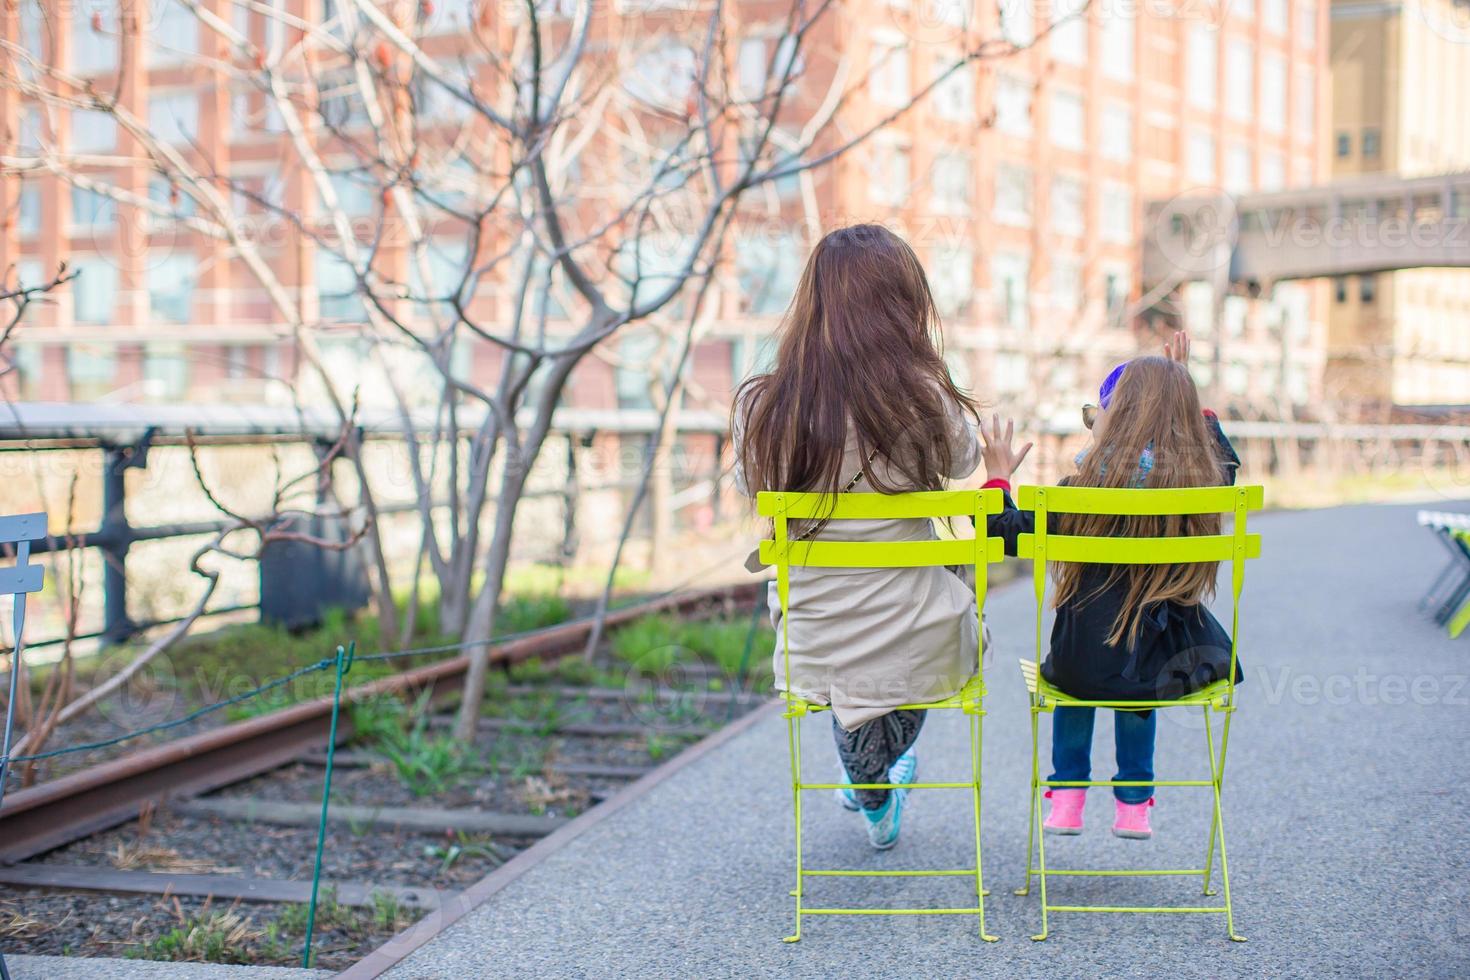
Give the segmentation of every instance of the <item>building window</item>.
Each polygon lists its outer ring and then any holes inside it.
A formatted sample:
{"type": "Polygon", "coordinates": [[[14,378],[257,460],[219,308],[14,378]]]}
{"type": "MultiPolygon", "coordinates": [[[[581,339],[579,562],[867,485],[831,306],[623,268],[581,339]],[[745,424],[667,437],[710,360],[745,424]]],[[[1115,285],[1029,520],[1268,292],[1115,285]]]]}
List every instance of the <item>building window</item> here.
{"type": "Polygon", "coordinates": [[[1298,134],[1304,137],[1310,137],[1315,133],[1316,119],[1316,100],[1317,96],[1315,72],[1307,67],[1297,71],[1296,114],[1296,126],[1298,134]]]}
{"type": "Polygon", "coordinates": [[[188,364],[183,346],[178,344],[150,344],[145,348],[143,362],[143,374],[146,394],[149,399],[162,402],[179,402],[186,398],[188,391],[188,364]]]}
{"type": "Polygon", "coordinates": [[[1022,391],[1029,387],[1029,366],[1026,354],[1011,352],[996,352],[994,359],[993,381],[996,391],[1015,392],[1022,391]]]}
{"type": "Polygon", "coordinates": [[[1130,244],[1133,239],[1133,195],[1131,187],[1125,184],[1109,181],[1103,184],[1100,197],[1100,235],[1106,241],[1118,244],[1130,244]]]}
{"type": "Polygon", "coordinates": [[[1109,269],[1104,272],[1103,283],[1103,296],[1107,317],[1117,319],[1125,312],[1130,291],[1130,275],[1123,269],[1109,269]]]}
{"type": "Polygon", "coordinates": [[[39,233],[41,222],[42,201],[39,185],[33,182],[21,183],[17,201],[17,231],[20,238],[27,239],[34,237],[39,233]]]}
{"type": "Polygon", "coordinates": [[[801,273],[802,266],[799,241],[791,231],[781,231],[774,234],[763,232],[743,236],[739,243],[736,265],[740,293],[746,312],[756,315],[770,316],[779,315],[787,309],[801,273]]]}
{"type": "Polygon", "coordinates": [[[1254,111],[1255,52],[1253,44],[1247,40],[1231,38],[1227,50],[1226,81],[1226,108],[1229,116],[1238,121],[1249,121],[1254,111]]]}
{"type": "Polygon", "coordinates": [[[1034,20],[1031,3],[1026,0],[1000,0],[999,9],[1001,32],[1004,39],[1014,45],[1023,47],[1030,44],[1035,40],[1034,20]]]}
{"type": "Polygon", "coordinates": [[[1362,153],[1364,157],[1375,157],[1379,155],[1381,144],[1381,137],[1379,128],[1365,128],[1362,133],[1362,153]]]}
{"type": "Polygon", "coordinates": [[[1033,133],[1032,116],[1032,103],[1034,88],[1030,80],[1008,73],[1002,73],[997,76],[995,92],[995,126],[999,131],[1017,136],[1028,137],[1033,133]]]}
{"type": "Polygon", "coordinates": [[[1085,233],[1085,195],[1082,181],[1075,177],[1059,175],[1052,178],[1050,193],[1051,228],[1058,233],[1070,236],[1079,237],[1085,233]]]}
{"type": "Polygon", "coordinates": [[[1263,153],[1261,161],[1260,188],[1265,191],[1281,190],[1285,185],[1285,163],[1282,155],[1273,151],[1263,153]]]}
{"type": "Polygon", "coordinates": [[[1133,12],[1137,8],[1126,5],[1117,5],[1112,8],[1106,8],[1099,15],[1101,19],[1100,49],[1102,53],[1103,75],[1115,80],[1130,81],[1134,78],[1135,42],[1135,20],[1133,12]]]}
{"type": "Polygon", "coordinates": [[[656,366],[654,361],[658,353],[659,339],[655,334],[636,334],[622,339],[618,346],[618,357],[614,372],[614,383],[619,410],[648,410],[654,408],[649,387],[652,373],[656,366]]]}
{"type": "Polygon", "coordinates": [[[116,147],[117,130],[115,118],[109,113],[91,110],[73,109],[71,113],[71,151],[79,153],[101,153],[113,151],[116,147]]]}
{"type": "Polygon", "coordinates": [[[935,158],[931,172],[931,210],[938,214],[968,215],[972,210],[972,187],[973,164],[969,153],[951,149],[942,152],[935,158]]]}
{"type": "Polygon", "coordinates": [[[1268,32],[1279,35],[1287,34],[1289,15],[1289,0],[1263,0],[1263,24],[1268,32]]]}
{"type": "Polygon", "coordinates": [[[115,201],[112,197],[91,188],[73,186],[71,190],[72,208],[72,227],[79,229],[103,229],[112,227],[115,223],[117,210],[115,201]]]}
{"type": "Polygon", "coordinates": [[[1191,130],[1187,139],[1186,171],[1190,180],[1203,185],[1213,184],[1216,177],[1216,142],[1213,134],[1205,130],[1191,130]]]}
{"type": "Polygon", "coordinates": [[[151,7],[152,18],[148,34],[150,38],[148,64],[154,67],[181,63],[198,52],[198,18],[179,0],[153,0],[151,7]]]}
{"type": "Polygon", "coordinates": [[[319,315],[323,320],[361,322],[366,318],[364,305],[358,293],[358,285],[354,271],[346,260],[328,250],[317,250],[315,260],[316,284],[319,315]]]}
{"type": "Polygon", "coordinates": [[[1252,190],[1252,154],[1249,144],[1233,143],[1227,148],[1225,183],[1227,191],[1237,194],[1244,193],[1252,190]]]}
{"type": "Polygon", "coordinates": [[[1133,112],[1127,105],[1110,104],[1103,107],[1101,115],[1100,152],[1104,159],[1116,162],[1127,162],[1132,158],[1133,142],[1133,112]]]}
{"type": "Polygon", "coordinates": [[[1186,65],[1187,69],[1187,87],[1189,102],[1199,108],[1212,109],[1216,105],[1218,74],[1218,52],[1219,34],[1214,28],[1204,21],[1193,21],[1189,27],[1186,65]]]}
{"type": "Polygon", "coordinates": [[[931,22],[943,24],[953,27],[966,28],[971,24],[973,17],[973,0],[929,0],[929,17],[931,22]]]}
{"type": "Polygon", "coordinates": [[[1285,130],[1286,101],[1286,62],[1279,54],[1269,53],[1263,56],[1261,86],[1261,121],[1264,128],[1269,132],[1280,133],[1285,130]]]}
{"type": "Polygon", "coordinates": [[[1298,5],[1298,32],[1300,43],[1306,49],[1315,49],[1317,41],[1317,7],[1315,3],[1303,2],[1298,5]]]}
{"type": "Polygon", "coordinates": [[[117,67],[120,35],[115,5],[101,4],[95,6],[79,4],[73,7],[71,66],[78,74],[92,74],[112,71],[117,67]]]}
{"type": "Polygon", "coordinates": [[[1030,168],[1010,163],[1003,163],[996,166],[994,216],[996,223],[1020,227],[1030,227],[1032,219],[1032,190],[1033,176],[1030,168]]]}
{"type": "Polygon", "coordinates": [[[71,398],[75,401],[93,401],[108,395],[115,388],[117,369],[115,348],[99,344],[73,343],[66,347],[66,362],[71,398]]]}
{"type": "Polygon", "coordinates": [[[78,273],[70,283],[73,296],[73,318],[79,323],[98,325],[108,324],[112,320],[118,288],[118,269],[111,262],[98,258],[73,260],[70,267],[78,273]]]}
{"type": "Polygon", "coordinates": [[[908,199],[911,180],[910,173],[910,156],[908,148],[893,141],[875,139],[870,153],[869,164],[869,197],[874,203],[896,207],[902,205],[908,199]]]}
{"type": "Polygon", "coordinates": [[[1371,274],[1359,275],[1359,298],[1360,302],[1365,304],[1374,303],[1376,296],[1376,277],[1371,274]]]}
{"type": "Polygon", "coordinates": [[[1335,301],[1338,303],[1346,303],[1348,294],[1348,281],[1346,277],[1335,277],[1334,284],[1335,301]]]}
{"type": "Polygon", "coordinates": [[[1080,93],[1062,90],[1052,92],[1049,114],[1049,133],[1052,144],[1060,148],[1077,151],[1085,149],[1086,133],[1086,124],[1083,99],[1080,93]]]}
{"type": "Polygon", "coordinates": [[[1050,274],[1050,291],[1053,303],[1058,311],[1066,313],[1075,313],[1082,307],[1083,291],[1083,263],[1079,258],[1067,256],[1058,256],[1053,258],[1050,274]]]}
{"type": "Polygon", "coordinates": [[[967,63],[951,71],[957,59],[952,56],[940,56],[934,60],[935,77],[940,79],[932,92],[935,113],[939,118],[959,122],[973,121],[975,115],[974,74],[971,64],[967,63]]]}
{"type": "Polygon", "coordinates": [[[1030,262],[1029,256],[1022,253],[999,252],[994,255],[991,273],[994,304],[1000,324],[1019,329],[1025,328],[1029,321],[1027,303],[1030,262]]]}
{"type": "Polygon", "coordinates": [[[751,100],[758,100],[766,94],[765,87],[767,83],[766,72],[768,62],[767,41],[762,38],[746,38],[740,42],[737,58],[737,74],[739,89],[744,98],[751,100]]]}
{"type": "Polygon", "coordinates": [[[1338,132],[1336,139],[1336,156],[1339,158],[1348,158],[1351,154],[1351,134],[1344,132],[1338,132]]]}
{"type": "Polygon", "coordinates": [[[156,94],[148,99],[148,120],[151,133],[162,142],[170,144],[190,144],[198,139],[198,100],[192,92],[156,94]]]}
{"type": "Polygon", "coordinates": [[[1055,0],[1051,6],[1051,20],[1054,26],[1049,36],[1050,52],[1057,61],[1074,65],[1085,65],[1087,57],[1087,47],[1088,21],[1086,0],[1055,0]]]}
{"type": "Polygon", "coordinates": [[[975,256],[971,248],[963,246],[941,246],[932,253],[930,268],[930,281],[935,305],[941,315],[948,317],[963,316],[969,314],[973,293],[973,269],[975,256]]]}
{"type": "Polygon", "coordinates": [[[156,320],[181,324],[190,322],[192,314],[192,302],[198,274],[197,260],[193,254],[177,252],[158,259],[151,259],[147,274],[147,284],[151,314],[156,320]]]}
{"type": "Polygon", "coordinates": [[[868,81],[869,96],[876,104],[895,108],[904,106],[910,101],[910,80],[909,51],[904,41],[875,40],[870,51],[870,71],[868,81]]]}

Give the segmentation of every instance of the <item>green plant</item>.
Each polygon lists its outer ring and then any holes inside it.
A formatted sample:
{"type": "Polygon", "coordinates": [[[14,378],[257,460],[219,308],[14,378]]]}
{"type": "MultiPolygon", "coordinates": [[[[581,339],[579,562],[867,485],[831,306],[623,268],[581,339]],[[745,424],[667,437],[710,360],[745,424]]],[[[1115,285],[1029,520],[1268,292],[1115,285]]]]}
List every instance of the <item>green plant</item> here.
{"type": "Polygon", "coordinates": [[[394,698],[375,699],[352,707],[354,728],[374,750],[391,764],[400,780],[416,796],[432,795],[453,787],[471,774],[482,770],[483,766],[471,747],[464,745],[447,733],[430,733],[429,691],[425,690],[411,710],[394,698]]]}
{"type": "Polygon", "coordinates": [[[495,632],[499,634],[521,633],[562,623],[571,618],[571,606],[565,599],[555,594],[526,594],[511,596],[503,601],[496,615],[495,632]]]}
{"type": "Polygon", "coordinates": [[[143,959],[231,964],[244,964],[252,961],[248,946],[267,934],[252,928],[248,920],[233,909],[211,913],[207,906],[198,913],[191,915],[182,914],[178,925],[139,947],[128,951],[128,957],[143,959]]]}
{"type": "Polygon", "coordinates": [[[647,732],[645,737],[646,751],[650,758],[656,761],[660,760],[678,745],[676,740],[656,732],[647,732]]]}
{"type": "Polygon", "coordinates": [[[759,676],[768,668],[769,652],[773,649],[775,637],[768,625],[761,624],[752,636],[748,619],[732,620],[707,620],[682,623],[679,635],[679,643],[720,668],[725,675],[733,678],[739,676],[743,666],[745,677],[759,676]]]}
{"type": "Polygon", "coordinates": [[[488,836],[482,837],[472,837],[462,832],[457,832],[455,840],[443,845],[426,845],[424,849],[425,856],[440,861],[438,873],[442,875],[448,872],[456,861],[465,856],[478,856],[489,860],[493,866],[498,866],[504,862],[504,857],[499,849],[488,836]]]}
{"type": "Polygon", "coordinates": [[[681,636],[681,624],[675,617],[663,614],[640,617],[614,631],[610,639],[611,650],[617,658],[644,673],[661,674],[667,672],[674,663],[683,658],[685,652],[680,644],[681,636]]]}

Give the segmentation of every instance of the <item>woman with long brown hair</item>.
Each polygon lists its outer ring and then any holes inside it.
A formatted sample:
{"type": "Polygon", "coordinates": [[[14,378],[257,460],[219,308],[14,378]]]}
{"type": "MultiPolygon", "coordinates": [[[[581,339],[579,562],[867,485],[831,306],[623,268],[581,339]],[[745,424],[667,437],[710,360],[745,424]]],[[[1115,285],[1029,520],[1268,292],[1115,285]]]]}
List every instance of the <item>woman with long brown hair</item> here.
{"type": "MultiPolygon", "coordinates": [[[[941,489],[947,479],[966,477],[980,460],[975,403],[952,382],[942,355],[939,319],[923,269],[910,246],[884,227],[865,223],[835,231],[822,238],[810,256],[781,327],[774,367],[740,386],[732,412],[736,482],[741,491],[870,492],[892,493],[941,489]]],[[[831,706],[844,783],[913,782],[918,764],[913,749],[924,713],[894,707],[939,699],[958,691],[978,668],[974,595],[969,585],[945,568],[866,569],[792,568],[787,629],[793,694],[831,706]]],[[[923,541],[936,536],[928,519],[793,521],[792,537],[844,541],[923,541]]],[[[843,789],[837,794],[845,807],[863,812],[870,842],[881,850],[897,842],[905,791],[843,789]]],[[[779,636],[781,608],[772,585],[768,605],[779,636]]],[[[785,684],[780,646],[775,651],[777,684],[785,684]]]]}
{"type": "MultiPolygon", "coordinates": [[[[1083,700],[1171,700],[1224,678],[1230,663],[1230,637],[1204,604],[1215,591],[1217,563],[1108,565],[1061,563],[1056,566],[1055,620],[1042,675],[1060,690],[1083,700]]],[[[1233,484],[1239,460],[1213,414],[1202,410],[1186,365],[1189,341],[1180,333],[1164,357],[1139,357],[1115,368],[1102,385],[1098,406],[1087,407],[1093,443],[1077,457],[1077,472],[1062,482],[1077,486],[1176,488],[1233,484]]],[[[1114,711],[1117,780],[1141,784],[1114,787],[1116,815],[1113,831],[1119,837],[1151,837],[1148,809],[1151,805],[1156,714],[1150,711],[1114,711]]],[[[1069,535],[1142,537],[1219,534],[1222,521],[1218,513],[1178,517],[1081,515],[1056,515],[1055,532],[1069,535]]],[[[1090,780],[1094,709],[1058,707],[1053,714],[1053,781],[1090,780]]],[[[988,485],[1006,489],[1006,510],[989,521],[990,534],[1005,537],[1008,553],[1015,554],[1015,536],[1032,529],[1032,514],[1016,510],[1008,495],[1014,455],[997,424],[985,446],[988,485]]],[[[1043,829],[1058,834],[1080,834],[1086,788],[1056,789],[1046,793],[1053,803],[1043,829]]]]}

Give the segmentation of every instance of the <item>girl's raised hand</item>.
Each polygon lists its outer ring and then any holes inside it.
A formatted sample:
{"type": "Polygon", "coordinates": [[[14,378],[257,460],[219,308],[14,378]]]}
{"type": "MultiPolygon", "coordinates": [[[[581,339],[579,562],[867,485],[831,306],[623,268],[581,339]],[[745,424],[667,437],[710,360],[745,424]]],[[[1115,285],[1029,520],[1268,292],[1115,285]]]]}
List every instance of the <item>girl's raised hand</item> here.
{"type": "Polygon", "coordinates": [[[1172,342],[1166,341],[1163,349],[1165,358],[1179,362],[1187,367],[1190,351],[1190,340],[1186,331],[1175,331],[1172,342]]]}
{"type": "Polygon", "coordinates": [[[995,414],[988,432],[982,419],[980,427],[982,454],[988,480],[1000,479],[1009,480],[1034,445],[1028,441],[1018,450],[1013,449],[1014,419],[1008,419],[1002,433],[999,415],[995,414]]]}

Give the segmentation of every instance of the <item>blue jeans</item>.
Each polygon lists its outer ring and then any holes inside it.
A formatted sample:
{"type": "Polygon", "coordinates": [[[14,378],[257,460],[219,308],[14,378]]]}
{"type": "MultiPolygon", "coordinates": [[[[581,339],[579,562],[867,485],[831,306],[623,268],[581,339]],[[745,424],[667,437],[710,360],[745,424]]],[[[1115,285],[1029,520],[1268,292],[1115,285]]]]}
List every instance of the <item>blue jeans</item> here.
{"type": "MultiPolygon", "coordinates": [[[[1085,781],[1091,778],[1091,753],[1096,709],[1089,707],[1057,707],[1053,713],[1052,755],[1054,771],[1049,778],[1054,781],[1085,781]]],[[[1153,761],[1157,712],[1140,713],[1127,711],[1114,711],[1114,719],[1117,771],[1116,780],[1150,781],[1154,778],[1153,761]]],[[[1148,800],[1153,794],[1153,786],[1113,786],[1115,797],[1125,803],[1136,804],[1148,800]]]]}

